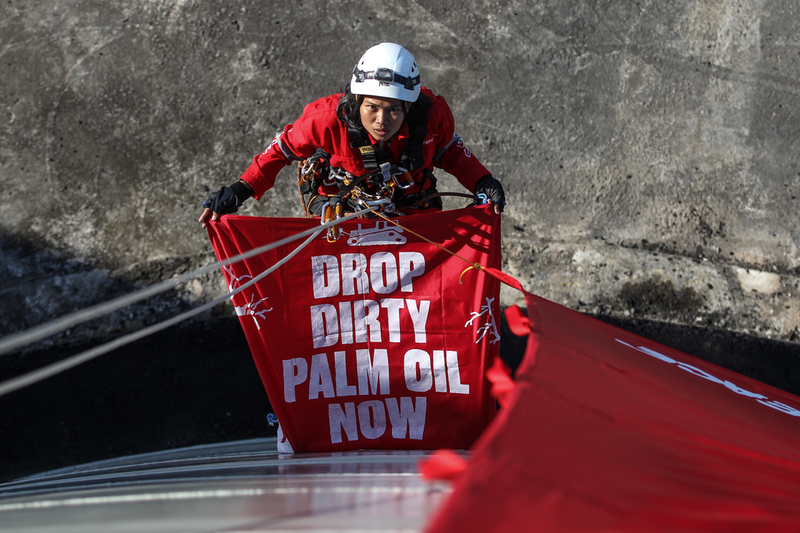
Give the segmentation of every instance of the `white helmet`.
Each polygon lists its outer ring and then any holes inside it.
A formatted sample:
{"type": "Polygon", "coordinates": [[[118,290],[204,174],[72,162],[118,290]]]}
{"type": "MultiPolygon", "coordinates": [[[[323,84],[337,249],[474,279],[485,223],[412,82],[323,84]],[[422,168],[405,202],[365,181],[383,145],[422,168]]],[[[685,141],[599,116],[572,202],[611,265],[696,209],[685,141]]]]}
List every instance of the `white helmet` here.
{"type": "Polygon", "coordinates": [[[381,43],[371,48],[364,53],[354,69],[350,86],[352,94],[391,98],[409,102],[416,102],[420,92],[420,81],[419,68],[412,54],[402,46],[392,43],[381,43]]]}

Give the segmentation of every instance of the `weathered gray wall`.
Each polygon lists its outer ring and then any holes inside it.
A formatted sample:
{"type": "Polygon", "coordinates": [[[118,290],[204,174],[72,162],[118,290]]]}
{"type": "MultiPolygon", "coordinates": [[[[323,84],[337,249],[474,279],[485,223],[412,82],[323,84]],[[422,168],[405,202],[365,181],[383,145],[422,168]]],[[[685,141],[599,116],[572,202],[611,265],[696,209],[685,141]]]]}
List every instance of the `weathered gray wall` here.
{"type": "MultiPolygon", "coordinates": [[[[3,331],[13,331],[213,260],[205,234],[196,224],[200,202],[210,190],[233,181],[283,124],[294,120],[306,102],[343,88],[356,61],[365,48],[385,39],[403,43],[417,56],[426,85],[449,99],[464,141],[506,185],[510,201],[504,219],[505,268],[533,292],[582,311],[711,325],[781,339],[794,338],[800,322],[799,123],[800,40],[795,29],[799,9],[795,0],[741,0],[339,1],[74,0],[5,0],[0,6],[0,242],[3,331]]],[[[219,276],[208,276],[155,303],[146,303],[96,327],[105,333],[142,324],[223,292],[219,276]]],[[[274,190],[243,211],[253,215],[299,216],[292,168],[285,170],[274,190]]],[[[504,303],[517,302],[515,293],[503,292],[504,303]]],[[[457,187],[446,176],[444,189],[457,187]]]]}

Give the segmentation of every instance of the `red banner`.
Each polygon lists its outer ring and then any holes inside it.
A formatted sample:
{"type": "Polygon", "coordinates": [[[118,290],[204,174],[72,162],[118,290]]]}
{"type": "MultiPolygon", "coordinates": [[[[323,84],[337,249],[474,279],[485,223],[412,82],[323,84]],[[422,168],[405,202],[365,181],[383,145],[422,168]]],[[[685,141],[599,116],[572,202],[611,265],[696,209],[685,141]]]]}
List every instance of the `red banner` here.
{"type": "Polygon", "coordinates": [[[732,531],[795,532],[800,528],[800,398],[754,380],[609,325],[526,292],[527,316],[515,323],[507,312],[509,326],[516,331],[532,330],[525,356],[503,408],[474,448],[469,465],[457,479],[453,493],[426,531],[433,533],[472,531],[603,532],[709,532],[732,531]]]}
{"type": "MultiPolygon", "coordinates": [[[[262,380],[283,431],[295,452],[334,451],[371,448],[404,449],[467,448],[477,439],[494,414],[494,401],[488,393],[485,370],[499,352],[499,282],[474,268],[462,274],[472,264],[497,268],[500,264],[500,217],[489,208],[469,208],[398,218],[402,228],[378,219],[356,219],[341,224],[342,236],[330,244],[324,232],[277,271],[232,298],[262,380]]],[[[209,226],[209,235],[220,261],[319,225],[318,219],[227,216],[209,226]]],[[[223,269],[231,291],[244,284],[287,256],[304,241],[299,240],[223,269]]]]}

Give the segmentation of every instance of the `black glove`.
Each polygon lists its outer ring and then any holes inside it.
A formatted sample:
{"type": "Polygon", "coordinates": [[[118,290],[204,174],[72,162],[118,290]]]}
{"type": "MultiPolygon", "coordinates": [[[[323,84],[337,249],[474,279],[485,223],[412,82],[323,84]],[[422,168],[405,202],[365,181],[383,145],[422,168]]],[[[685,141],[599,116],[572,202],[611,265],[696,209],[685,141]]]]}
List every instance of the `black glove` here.
{"type": "Polygon", "coordinates": [[[223,187],[217,191],[210,194],[207,200],[203,202],[203,208],[209,208],[214,212],[220,214],[228,214],[237,212],[242,203],[253,195],[252,189],[240,180],[228,187],[223,187]]]}
{"type": "Polygon", "coordinates": [[[501,212],[506,204],[504,190],[501,183],[490,175],[486,175],[476,182],[474,193],[477,195],[484,194],[489,201],[496,205],[501,212]]]}

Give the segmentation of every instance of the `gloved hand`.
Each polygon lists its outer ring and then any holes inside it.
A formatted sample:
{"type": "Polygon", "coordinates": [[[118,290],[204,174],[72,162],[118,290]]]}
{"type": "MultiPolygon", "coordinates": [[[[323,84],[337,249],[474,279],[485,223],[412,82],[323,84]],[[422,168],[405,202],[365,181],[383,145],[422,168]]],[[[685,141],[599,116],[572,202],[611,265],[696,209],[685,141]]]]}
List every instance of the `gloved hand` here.
{"type": "Polygon", "coordinates": [[[495,210],[498,214],[503,211],[504,207],[506,204],[504,190],[501,183],[490,175],[486,175],[480,179],[476,183],[474,192],[476,195],[480,194],[484,194],[490,202],[495,205],[495,210]]]}
{"type": "Polygon", "coordinates": [[[210,194],[207,200],[203,202],[204,210],[199,221],[205,229],[207,220],[218,220],[220,215],[226,214],[235,213],[245,200],[249,198],[253,195],[253,191],[248,185],[241,181],[238,181],[229,187],[223,187],[216,191],[210,194]]]}

